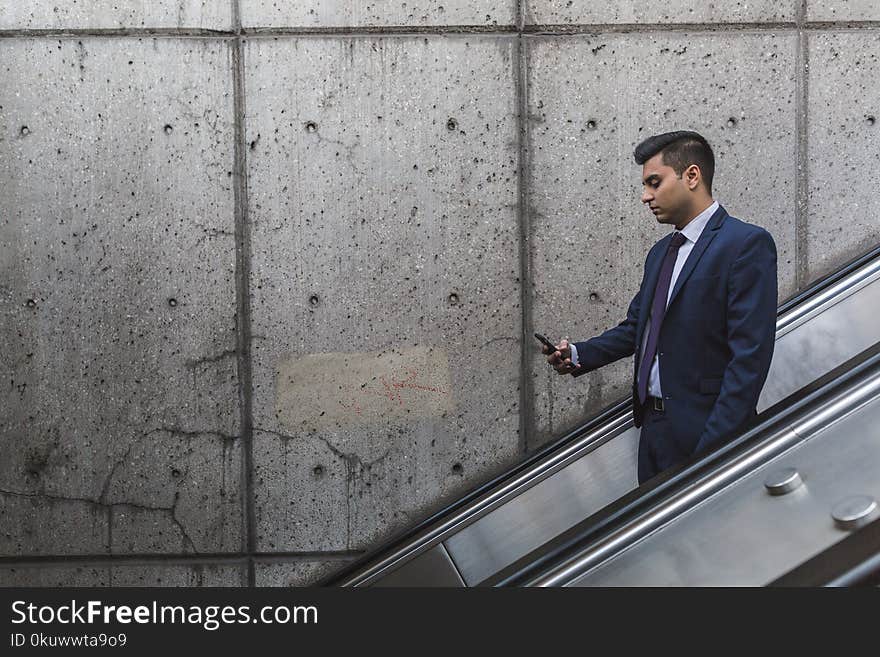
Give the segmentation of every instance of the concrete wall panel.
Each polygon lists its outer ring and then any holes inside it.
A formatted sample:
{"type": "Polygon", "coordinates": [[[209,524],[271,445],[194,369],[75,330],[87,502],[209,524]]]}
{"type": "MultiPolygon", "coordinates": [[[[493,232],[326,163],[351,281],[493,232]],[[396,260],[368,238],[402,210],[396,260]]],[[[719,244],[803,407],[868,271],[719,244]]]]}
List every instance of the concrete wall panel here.
{"type": "MultiPolygon", "coordinates": [[[[117,504],[160,507],[142,514],[184,517],[195,549],[214,551],[240,548],[238,470],[239,448],[232,448],[239,417],[235,352],[234,221],[232,188],[232,104],[228,45],[204,40],[84,39],[0,40],[0,70],[8,84],[0,85],[0,207],[0,336],[5,347],[1,362],[5,385],[0,393],[0,496],[17,509],[25,498],[31,513],[10,516],[3,548],[17,554],[101,552],[115,544],[110,507],[117,504]],[[38,536],[68,512],[81,517],[81,535],[38,536]],[[226,501],[199,513],[190,511],[222,490],[226,501]],[[36,535],[19,534],[31,525],[36,535]]],[[[144,525],[124,548],[135,551],[161,544],[144,525]]],[[[166,549],[181,550],[179,539],[166,549]]]]}
{"type": "MultiPolygon", "coordinates": [[[[566,336],[573,340],[588,339],[621,321],[641,279],[645,255],[652,244],[670,229],[659,225],[641,203],[641,169],[632,158],[633,148],[642,138],[672,129],[693,129],[707,137],[716,155],[715,196],[733,215],[766,228],[774,235],[779,253],[780,299],[795,290],[795,81],[796,36],[792,35],[755,34],[751,35],[643,34],[529,40],[529,139],[531,158],[529,185],[534,275],[533,323],[536,329],[555,339],[566,336]]],[[[630,392],[631,361],[627,359],[576,380],[553,373],[536,347],[534,362],[537,440],[559,435],[564,428],[630,392]]]]}
{"type": "Polygon", "coordinates": [[[273,0],[241,0],[242,27],[303,27],[307,28],[324,27],[395,26],[430,26],[469,25],[484,26],[511,25],[515,23],[515,0],[503,0],[499,2],[484,0],[373,0],[369,2],[327,2],[323,0],[305,0],[298,2],[277,2],[273,0]]]}
{"type": "Polygon", "coordinates": [[[0,5],[0,29],[85,29],[180,28],[220,30],[230,30],[232,17],[232,3],[228,0],[129,0],[122,3],[117,0],[44,0],[23,2],[19,0],[1,0],[0,5]]]}
{"type": "Polygon", "coordinates": [[[519,283],[516,108],[511,40],[486,37],[436,38],[251,40],[246,51],[248,108],[247,127],[253,251],[254,427],[271,435],[258,435],[255,452],[261,549],[346,549],[363,546],[426,512],[428,506],[486,477],[487,472],[514,459],[518,444],[519,283]],[[281,462],[302,459],[303,474],[278,472],[281,462]],[[320,464],[325,474],[315,480],[312,472],[320,464]]]}
{"type": "Polygon", "coordinates": [[[836,0],[832,2],[825,0],[807,0],[807,20],[812,21],[848,21],[871,20],[880,20],[880,5],[874,0],[836,0]]]}
{"type": "Polygon", "coordinates": [[[809,40],[808,127],[808,178],[809,182],[807,244],[809,278],[816,278],[832,270],[844,260],[856,256],[880,243],[880,199],[875,192],[874,173],[880,166],[880,98],[876,86],[880,68],[880,35],[873,33],[831,33],[811,35],[809,40]]]}
{"type": "Polygon", "coordinates": [[[711,3],[697,3],[679,0],[618,0],[614,2],[594,2],[587,0],[526,0],[526,24],[566,25],[571,24],[626,24],[679,23],[794,22],[800,0],[785,0],[778,2],[771,0],[743,1],[711,3]]]}
{"type": "Polygon", "coordinates": [[[150,565],[131,565],[127,564],[62,566],[38,564],[6,566],[0,567],[0,586],[11,587],[138,587],[145,586],[168,587],[236,587],[244,585],[243,566],[215,564],[191,565],[160,564],[150,565]]]}

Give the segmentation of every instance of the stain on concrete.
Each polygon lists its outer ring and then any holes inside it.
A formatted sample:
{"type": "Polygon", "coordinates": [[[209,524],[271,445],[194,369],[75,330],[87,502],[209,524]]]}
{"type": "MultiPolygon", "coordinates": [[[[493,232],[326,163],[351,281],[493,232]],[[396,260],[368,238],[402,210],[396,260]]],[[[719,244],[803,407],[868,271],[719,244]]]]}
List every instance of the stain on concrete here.
{"type": "Polygon", "coordinates": [[[279,422],[291,432],[361,425],[383,424],[393,419],[439,417],[454,411],[455,405],[447,353],[443,350],[427,347],[413,347],[404,349],[361,353],[292,354],[281,361],[277,369],[275,412],[279,422]]]}

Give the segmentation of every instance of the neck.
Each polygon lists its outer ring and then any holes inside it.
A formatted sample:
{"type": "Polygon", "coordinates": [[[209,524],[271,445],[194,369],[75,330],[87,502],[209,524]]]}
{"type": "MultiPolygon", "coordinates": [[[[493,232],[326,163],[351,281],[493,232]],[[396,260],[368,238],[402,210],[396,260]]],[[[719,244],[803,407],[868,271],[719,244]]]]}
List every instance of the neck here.
{"type": "Polygon", "coordinates": [[[714,203],[714,200],[711,196],[697,201],[696,200],[686,215],[686,219],[675,224],[676,229],[680,231],[684,229],[687,225],[714,203]]]}

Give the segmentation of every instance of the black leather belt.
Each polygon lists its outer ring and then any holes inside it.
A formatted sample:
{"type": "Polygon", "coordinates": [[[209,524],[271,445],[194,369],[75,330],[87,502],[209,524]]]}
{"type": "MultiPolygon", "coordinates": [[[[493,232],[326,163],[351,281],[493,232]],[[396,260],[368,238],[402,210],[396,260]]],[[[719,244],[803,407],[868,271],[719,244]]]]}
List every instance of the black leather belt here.
{"type": "Polygon", "coordinates": [[[646,400],[646,406],[658,412],[664,412],[664,406],[663,399],[658,397],[651,397],[649,396],[646,400]]]}

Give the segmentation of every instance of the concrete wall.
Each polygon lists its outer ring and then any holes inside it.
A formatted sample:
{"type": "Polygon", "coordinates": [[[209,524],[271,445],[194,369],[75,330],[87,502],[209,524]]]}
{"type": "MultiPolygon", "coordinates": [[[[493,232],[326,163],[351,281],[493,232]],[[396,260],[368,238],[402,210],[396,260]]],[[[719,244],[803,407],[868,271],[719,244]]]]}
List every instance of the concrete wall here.
{"type": "Polygon", "coordinates": [[[782,299],[880,241],[880,203],[871,182],[880,154],[880,6],[868,0],[720,3],[697,9],[694,3],[447,0],[281,3],[265,0],[0,3],[0,518],[0,585],[304,585],[334,570],[627,393],[627,362],[573,381],[549,372],[531,332],[582,339],[619,322],[635,289],[646,249],[665,232],[639,204],[639,171],[630,154],[641,138],[667,129],[688,128],[705,133],[717,154],[716,197],[734,214],[770,229],[778,245],[782,299]]]}

